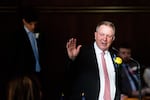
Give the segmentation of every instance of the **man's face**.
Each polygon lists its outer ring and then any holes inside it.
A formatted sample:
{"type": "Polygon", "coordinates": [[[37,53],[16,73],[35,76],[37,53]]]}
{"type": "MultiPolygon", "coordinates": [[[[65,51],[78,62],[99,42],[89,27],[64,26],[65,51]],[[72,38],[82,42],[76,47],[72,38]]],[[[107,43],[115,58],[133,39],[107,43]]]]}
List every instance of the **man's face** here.
{"type": "Polygon", "coordinates": [[[112,28],[112,27],[104,25],[101,25],[97,30],[97,32],[95,32],[95,39],[97,44],[100,49],[104,51],[109,49],[110,46],[115,38],[115,34],[113,29],[112,28]]]}
{"type": "Polygon", "coordinates": [[[24,19],[23,18],[23,23],[27,28],[30,32],[34,32],[36,27],[37,23],[36,21],[28,22],[24,19]]]}
{"type": "Polygon", "coordinates": [[[120,48],[119,51],[119,56],[125,61],[126,61],[130,60],[131,56],[131,49],[125,48],[120,48]]]}

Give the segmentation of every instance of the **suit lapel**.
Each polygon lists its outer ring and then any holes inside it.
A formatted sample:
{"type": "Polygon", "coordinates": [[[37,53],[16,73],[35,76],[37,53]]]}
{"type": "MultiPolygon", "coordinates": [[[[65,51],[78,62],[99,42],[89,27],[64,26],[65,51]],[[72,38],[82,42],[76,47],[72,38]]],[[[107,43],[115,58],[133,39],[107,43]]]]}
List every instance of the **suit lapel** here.
{"type": "Polygon", "coordinates": [[[119,80],[121,79],[120,74],[120,65],[116,64],[114,61],[114,59],[118,56],[116,54],[111,51],[110,52],[114,66],[115,71],[116,73],[115,72],[116,76],[115,74],[116,81],[115,79],[116,85],[116,89],[115,100],[120,100],[120,90],[119,92],[120,85],[119,80]]]}

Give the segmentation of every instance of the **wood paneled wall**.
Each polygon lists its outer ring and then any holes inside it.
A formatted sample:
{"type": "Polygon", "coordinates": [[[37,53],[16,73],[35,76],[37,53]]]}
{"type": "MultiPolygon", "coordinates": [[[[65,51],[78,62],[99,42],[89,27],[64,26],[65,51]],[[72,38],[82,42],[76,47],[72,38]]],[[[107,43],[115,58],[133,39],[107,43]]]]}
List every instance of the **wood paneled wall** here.
{"type": "Polygon", "coordinates": [[[110,0],[87,0],[89,1],[83,0],[52,0],[22,0],[17,0],[12,2],[12,0],[2,0],[0,5],[0,21],[1,35],[0,39],[1,55],[3,62],[7,58],[3,52],[10,51],[6,49],[8,49],[8,44],[12,41],[8,38],[12,31],[16,29],[18,25],[18,19],[17,15],[16,10],[19,6],[33,5],[39,12],[40,21],[39,24],[40,29],[44,32],[45,36],[46,54],[45,59],[45,65],[47,69],[46,75],[48,80],[46,80],[50,94],[51,94],[49,98],[53,97],[58,99],[61,91],[64,75],[66,51],[65,45],[67,41],[70,37],[76,37],[79,44],[88,44],[94,41],[93,33],[95,32],[95,28],[98,22],[104,20],[109,20],[115,23],[116,27],[116,39],[112,46],[117,48],[119,44],[126,41],[131,44],[132,48],[133,58],[137,59],[141,64],[150,66],[149,58],[150,56],[149,50],[150,52],[150,33],[149,29],[150,25],[149,26],[150,20],[150,9],[148,0],[140,1],[130,0],[125,2],[124,0],[114,0],[113,2],[110,0]]]}

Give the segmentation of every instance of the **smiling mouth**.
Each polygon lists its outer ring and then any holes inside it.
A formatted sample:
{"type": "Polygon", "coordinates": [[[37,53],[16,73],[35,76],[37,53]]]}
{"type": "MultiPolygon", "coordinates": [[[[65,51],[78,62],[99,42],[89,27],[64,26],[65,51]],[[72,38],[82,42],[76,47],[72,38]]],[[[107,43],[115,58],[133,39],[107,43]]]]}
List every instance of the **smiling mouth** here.
{"type": "Polygon", "coordinates": [[[101,43],[104,47],[105,46],[108,44],[103,42],[101,43]]]}

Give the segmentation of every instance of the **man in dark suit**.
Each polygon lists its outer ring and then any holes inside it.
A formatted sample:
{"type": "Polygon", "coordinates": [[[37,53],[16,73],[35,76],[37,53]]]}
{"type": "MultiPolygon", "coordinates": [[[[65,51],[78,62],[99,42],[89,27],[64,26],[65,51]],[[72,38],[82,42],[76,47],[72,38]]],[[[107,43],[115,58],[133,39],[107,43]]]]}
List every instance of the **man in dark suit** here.
{"type": "Polygon", "coordinates": [[[66,46],[68,55],[70,60],[69,65],[67,69],[68,74],[66,75],[68,76],[67,83],[67,87],[68,89],[66,93],[68,92],[67,97],[68,100],[79,100],[83,99],[88,100],[120,100],[119,81],[119,73],[118,64],[115,63],[114,60],[116,56],[114,53],[109,50],[110,47],[115,38],[115,27],[113,23],[108,21],[102,21],[102,22],[98,24],[96,28],[96,32],[94,34],[95,38],[95,42],[89,46],[84,46],[80,45],[76,46],[76,39],[72,38],[67,42],[66,46]],[[107,68],[108,76],[106,77],[110,80],[107,81],[111,84],[107,85],[106,78],[105,76],[104,78],[104,72],[101,55],[102,51],[106,54],[104,55],[105,59],[107,68]],[[109,94],[106,96],[110,98],[109,99],[105,99],[104,97],[106,88],[104,88],[105,86],[106,84],[106,87],[110,87],[109,94]]]}
{"type": "Polygon", "coordinates": [[[132,57],[131,53],[132,55],[131,50],[131,48],[128,43],[122,43],[121,45],[120,43],[118,55],[122,58],[123,61],[122,66],[121,76],[122,78],[121,82],[122,86],[121,85],[122,94],[129,97],[139,97],[139,95],[143,96],[148,93],[149,93],[150,89],[146,87],[143,87],[142,83],[141,86],[141,93],[140,95],[139,86],[139,78],[138,73],[139,75],[138,71],[138,67],[139,67],[136,62],[132,60],[131,55],[132,57]]]}
{"type": "MultiPolygon", "coordinates": [[[[4,38],[6,38],[4,42],[3,40],[3,43],[5,46],[3,54],[4,56],[2,63],[3,66],[0,71],[4,73],[0,73],[1,74],[0,91],[0,96],[2,95],[2,99],[0,98],[1,100],[6,100],[4,95],[5,95],[6,86],[9,80],[17,76],[26,75],[28,75],[38,77],[38,78],[41,83],[42,88],[46,87],[45,83],[45,78],[43,75],[44,71],[43,70],[43,59],[45,54],[43,54],[45,50],[44,49],[44,45],[43,33],[39,32],[39,29],[37,25],[39,20],[38,19],[38,13],[35,8],[29,7],[19,7],[17,12],[19,16],[17,17],[18,19],[17,29],[15,29],[11,32],[7,34],[10,35],[4,38]],[[32,38],[28,35],[32,35],[34,39],[30,39],[32,38]],[[32,43],[35,43],[35,46],[32,45],[32,43]]],[[[41,89],[44,90],[46,89],[41,89]]]]}
{"type": "Polygon", "coordinates": [[[17,31],[14,34],[14,53],[15,51],[14,55],[13,64],[16,69],[15,68],[15,73],[18,74],[30,74],[34,73],[39,74],[41,72],[40,51],[41,50],[39,46],[40,46],[39,41],[41,33],[36,33],[36,31],[38,20],[37,14],[35,10],[35,9],[28,7],[30,8],[22,8],[20,11],[20,16],[21,24],[23,25],[19,25],[22,27],[18,27],[17,31]]]}

